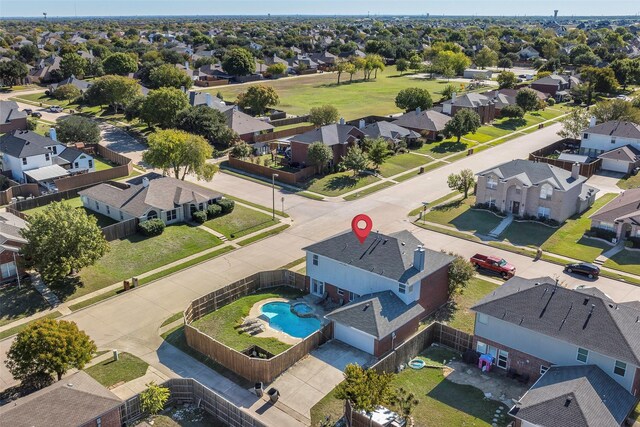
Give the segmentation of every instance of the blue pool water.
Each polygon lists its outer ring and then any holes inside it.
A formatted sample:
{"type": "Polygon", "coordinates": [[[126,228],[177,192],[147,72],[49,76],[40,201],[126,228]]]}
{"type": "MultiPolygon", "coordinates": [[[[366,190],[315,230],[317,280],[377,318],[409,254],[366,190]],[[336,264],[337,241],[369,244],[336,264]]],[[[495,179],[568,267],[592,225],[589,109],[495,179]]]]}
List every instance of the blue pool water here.
{"type": "Polygon", "coordinates": [[[297,303],[293,305],[294,310],[299,314],[308,314],[312,313],[313,309],[308,305],[304,303],[297,303]]]}
{"type": "Polygon", "coordinates": [[[301,318],[292,313],[289,304],[284,302],[271,302],[263,305],[261,309],[263,315],[269,319],[269,325],[275,329],[297,338],[304,338],[320,329],[321,323],[316,317],[301,318]]]}

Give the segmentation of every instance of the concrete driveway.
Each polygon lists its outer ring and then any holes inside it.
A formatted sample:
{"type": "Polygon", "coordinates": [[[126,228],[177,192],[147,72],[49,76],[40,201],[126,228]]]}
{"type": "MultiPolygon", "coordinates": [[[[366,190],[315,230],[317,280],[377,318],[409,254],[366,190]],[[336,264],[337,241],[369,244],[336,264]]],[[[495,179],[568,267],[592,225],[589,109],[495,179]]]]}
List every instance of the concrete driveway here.
{"type": "Polygon", "coordinates": [[[123,130],[117,127],[107,124],[101,124],[101,140],[100,144],[131,159],[136,165],[144,165],[142,158],[143,154],[147,147],[123,130]]]}
{"type": "Polygon", "coordinates": [[[616,172],[605,171],[601,171],[588,179],[587,184],[593,186],[601,191],[597,194],[597,198],[598,198],[605,194],[610,193],[619,193],[624,190],[617,186],[617,182],[624,177],[624,174],[616,172]]]}

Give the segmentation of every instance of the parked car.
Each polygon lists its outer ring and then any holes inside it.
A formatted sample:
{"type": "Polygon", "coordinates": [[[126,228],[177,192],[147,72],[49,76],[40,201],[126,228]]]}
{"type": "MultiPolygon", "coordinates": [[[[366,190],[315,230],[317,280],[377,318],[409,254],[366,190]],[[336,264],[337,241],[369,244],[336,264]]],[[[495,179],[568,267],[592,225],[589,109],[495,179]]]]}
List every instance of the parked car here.
{"type": "Polygon", "coordinates": [[[586,275],[589,279],[597,278],[600,272],[600,268],[596,265],[589,263],[573,263],[565,265],[565,271],[568,273],[576,273],[586,275]]]}
{"type": "Polygon", "coordinates": [[[42,113],[38,112],[33,112],[32,111],[31,116],[36,118],[40,118],[42,117],[42,113]]]}
{"type": "Polygon", "coordinates": [[[32,109],[24,109],[23,111],[28,115],[32,115],[33,111],[32,109]]]}
{"type": "Polygon", "coordinates": [[[49,112],[55,113],[59,113],[63,112],[63,108],[59,106],[57,106],[53,105],[55,106],[50,106],[48,109],[49,112]]]}
{"type": "Polygon", "coordinates": [[[498,274],[505,279],[512,278],[515,274],[516,268],[505,260],[499,257],[483,255],[481,254],[475,254],[470,260],[471,264],[478,270],[479,269],[489,270],[498,274]]]}

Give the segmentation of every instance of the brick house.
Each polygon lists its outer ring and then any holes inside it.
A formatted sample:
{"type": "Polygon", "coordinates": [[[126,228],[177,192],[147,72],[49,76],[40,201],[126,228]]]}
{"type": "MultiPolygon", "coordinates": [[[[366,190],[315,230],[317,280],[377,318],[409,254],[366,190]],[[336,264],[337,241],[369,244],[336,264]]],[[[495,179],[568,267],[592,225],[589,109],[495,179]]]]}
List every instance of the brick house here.
{"type": "Polygon", "coordinates": [[[17,130],[27,130],[27,115],[24,111],[20,111],[16,102],[12,101],[0,101],[0,133],[5,133],[17,130]]]}
{"type": "Polygon", "coordinates": [[[468,93],[459,97],[454,93],[451,99],[444,102],[442,106],[442,112],[450,116],[454,116],[460,109],[469,109],[475,112],[479,115],[482,124],[488,123],[492,121],[496,118],[496,106],[493,98],[482,94],[474,93],[468,93]]]}
{"type": "Polygon", "coordinates": [[[554,97],[558,101],[564,100],[569,94],[570,89],[581,82],[576,77],[563,75],[552,74],[552,75],[542,78],[531,83],[531,88],[554,97]]]}
{"type": "Polygon", "coordinates": [[[19,251],[26,242],[20,233],[26,226],[26,222],[22,219],[8,212],[2,212],[0,215],[0,283],[16,280],[16,278],[24,276],[25,272],[21,264],[19,251]]]}
{"type": "Polygon", "coordinates": [[[415,111],[411,111],[404,114],[391,123],[419,133],[427,139],[432,141],[437,139],[437,135],[443,131],[446,125],[451,119],[451,117],[434,110],[422,110],[418,107],[415,111]]]}
{"type": "Polygon", "coordinates": [[[310,145],[316,142],[320,142],[328,146],[332,149],[333,157],[330,162],[330,166],[339,163],[349,148],[357,144],[360,140],[364,139],[365,135],[362,131],[353,126],[344,124],[343,120],[338,124],[331,124],[297,135],[292,136],[289,140],[291,149],[291,160],[296,163],[303,164],[307,164],[307,152],[310,145]]]}
{"type": "Polygon", "coordinates": [[[417,330],[419,322],[448,301],[448,273],[453,257],[444,253],[425,249],[420,241],[406,230],[388,235],[372,232],[361,245],[353,233],[349,231],[304,248],[306,252],[307,274],[311,293],[323,299],[329,299],[340,306],[325,316],[334,323],[334,338],[379,357],[405,340],[417,330]]]}
{"type": "Polygon", "coordinates": [[[633,188],[624,191],[600,209],[590,216],[591,222],[591,227],[612,232],[618,240],[632,238],[640,238],[640,188],[633,188]]]}
{"type": "MultiPolygon", "coordinates": [[[[522,407],[533,406],[531,392],[547,382],[557,384],[579,378],[582,383],[589,382],[589,375],[600,376],[599,370],[612,381],[608,386],[613,392],[624,397],[625,408],[621,411],[628,414],[635,406],[640,395],[640,329],[638,325],[640,310],[637,302],[616,303],[596,288],[570,289],[559,286],[555,280],[549,277],[530,279],[514,277],[478,302],[472,309],[476,312],[473,347],[477,352],[493,356],[496,370],[528,375],[530,381],[538,381],[510,412],[521,418],[518,425],[527,426],[540,425],[533,414],[525,418],[522,407]]],[[[566,413],[563,399],[563,405],[543,404],[549,420],[561,419],[566,413]]],[[[566,398],[569,393],[562,392],[557,396],[566,398]]],[[[588,424],[584,425],[621,425],[617,424],[588,424]]],[[[549,403],[555,396],[549,395],[549,403]]],[[[557,391],[559,387],[549,389],[557,391]]]]}

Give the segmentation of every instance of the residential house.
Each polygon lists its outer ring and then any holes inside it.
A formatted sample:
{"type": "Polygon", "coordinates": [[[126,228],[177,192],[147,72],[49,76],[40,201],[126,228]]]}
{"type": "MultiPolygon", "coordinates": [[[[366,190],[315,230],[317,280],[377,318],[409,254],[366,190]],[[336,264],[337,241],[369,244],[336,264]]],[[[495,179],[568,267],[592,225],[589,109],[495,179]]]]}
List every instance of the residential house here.
{"type": "Polygon", "coordinates": [[[525,60],[526,61],[536,59],[540,57],[540,53],[534,48],[532,46],[528,46],[523,48],[519,51],[517,53],[521,60],[525,60]]]}
{"type": "Polygon", "coordinates": [[[0,215],[0,282],[5,282],[15,280],[18,276],[22,277],[25,273],[24,268],[20,260],[21,256],[19,251],[27,241],[22,236],[20,231],[26,227],[26,222],[22,219],[8,212],[2,212],[0,215]]]}
{"type": "Polygon", "coordinates": [[[591,227],[615,233],[615,237],[619,240],[631,237],[636,238],[640,238],[640,188],[633,188],[624,191],[611,201],[590,216],[591,222],[591,227]]]}
{"type": "Polygon", "coordinates": [[[476,200],[478,204],[493,206],[505,213],[521,216],[530,216],[550,219],[561,223],[575,214],[582,212],[594,203],[597,190],[585,184],[587,178],[579,175],[580,165],[575,163],[571,172],[546,163],[524,160],[513,160],[485,170],[477,174],[478,178],[476,189],[476,200]]]}
{"type": "Polygon", "coordinates": [[[509,412],[519,420],[519,426],[546,426],[565,425],[561,421],[577,414],[578,407],[590,409],[569,424],[602,426],[619,425],[635,406],[640,389],[640,330],[637,326],[640,309],[638,302],[617,303],[596,288],[567,289],[559,285],[557,281],[549,277],[530,279],[515,276],[471,307],[476,313],[473,348],[480,353],[493,356],[496,368],[517,373],[537,382],[509,412]],[[601,409],[604,419],[614,419],[618,423],[579,423],[583,416],[589,419],[594,416],[595,409],[601,409]],[[605,390],[609,391],[605,401],[616,402],[617,409],[599,399],[591,400],[605,390]],[[540,411],[546,411],[546,421],[540,422],[540,411]],[[613,382],[605,379],[602,374],[610,378],[613,382]]]}
{"type": "Polygon", "coordinates": [[[338,124],[331,124],[297,135],[292,136],[289,140],[291,151],[291,159],[293,163],[307,164],[307,152],[310,145],[316,142],[320,142],[332,148],[333,156],[329,164],[338,164],[349,148],[355,145],[365,137],[365,133],[354,126],[344,124],[344,119],[338,124]]]}
{"type": "MultiPolygon", "coordinates": [[[[582,138],[580,144],[580,154],[588,155],[591,157],[597,157],[605,153],[625,147],[632,147],[636,150],[640,150],[640,125],[631,122],[621,121],[609,121],[596,125],[596,119],[592,118],[589,127],[582,132],[582,138]]],[[[605,166],[605,161],[603,158],[603,169],[625,172],[629,171],[629,163],[633,163],[632,161],[620,162],[607,161],[605,166]]],[[[621,158],[611,160],[624,160],[624,153],[621,153],[621,158]]],[[[629,155],[634,151],[630,151],[629,155]]]]}
{"type": "Polygon", "coordinates": [[[564,101],[569,95],[569,90],[576,85],[579,84],[579,80],[575,77],[571,76],[552,74],[552,75],[536,80],[531,83],[531,88],[552,96],[558,101],[564,101]]]}
{"type": "Polygon", "coordinates": [[[441,113],[434,110],[430,110],[422,111],[419,107],[415,111],[411,111],[404,114],[391,123],[417,132],[429,140],[436,140],[438,136],[444,129],[447,123],[451,120],[450,116],[441,113]]]}
{"type": "Polygon", "coordinates": [[[419,321],[447,302],[448,298],[448,269],[454,257],[442,252],[425,249],[420,241],[407,230],[387,235],[372,232],[361,244],[351,230],[306,247],[306,269],[311,293],[320,297],[329,299],[341,306],[325,316],[334,323],[334,338],[379,357],[394,348],[416,332],[419,321]]]}
{"type": "Polygon", "coordinates": [[[622,147],[613,149],[603,153],[597,157],[602,160],[601,169],[609,171],[620,172],[626,174],[630,174],[636,168],[640,167],[640,149],[639,149],[632,145],[627,145],[622,147]]]}
{"type": "Polygon", "coordinates": [[[37,84],[44,83],[55,80],[55,74],[51,74],[60,71],[60,67],[61,57],[53,54],[51,56],[38,60],[36,64],[29,72],[26,78],[27,83],[37,84]]]}
{"type": "Polygon", "coordinates": [[[191,220],[193,212],[200,210],[205,210],[207,206],[222,198],[221,194],[187,181],[183,181],[172,177],[151,173],[131,180],[126,183],[110,182],[102,183],[79,192],[84,207],[118,221],[128,220],[136,217],[141,221],[160,218],[166,225],[170,224],[186,222],[191,220]]]}
{"type": "Polygon", "coordinates": [[[364,127],[364,122],[362,121],[359,127],[365,134],[366,138],[373,139],[381,138],[384,139],[394,146],[402,141],[409,144],[418,139],[421,135],[415,131],[402,127],[394,123],[385,121],[380,121],[372,123],[364,127]]]}
{"type": "Polygon", "coordinates": [[[20,111],[17,103],[13,101],[0,100],[0,133],[10,132],[14,130],[27,130],[27,115],[24,111],[20,111]]]}
{"type": "Polygon", "coordinates": [[[490,70],[482,69],[465,69],[463,73],[463,77],[465,78],[472,79],[480,79],[489,80],[492,78],[493,72],[490,70]]]}
{"type": "Polygon", "coordinates": [[[123,403],[118,397],[83,371],[79,371],[47,387],[0,407],[0,417],[3,425],[17,427],[73,426],[92,427],[120,427],[122,423],[120,409],[123,403]]]}
{"type": "Polygon", "coordinates": [[[479,115],[481,123],[484,124],[490,122],[496,118],[496,108],[494,100],[486,95],[475,93],[468,93],[458,97],[456,93],[453,93],[451,99],[446,101],[442,105],[442,112],[450,116],[454,116],[460,109],[469,109],[475,112],[479,115]]]}
{"type": "Polygon", "coordinates": [[[84,94],[86,91],[92,84],[91,82],[75,78],[75,76],[70,76],[70,77],[60,81],[61,82],[50,84],[48,87],[49,91],[54,92],[58,87],[70,84],[74,86],[80,90],[81,94],[84,94]]]}

